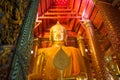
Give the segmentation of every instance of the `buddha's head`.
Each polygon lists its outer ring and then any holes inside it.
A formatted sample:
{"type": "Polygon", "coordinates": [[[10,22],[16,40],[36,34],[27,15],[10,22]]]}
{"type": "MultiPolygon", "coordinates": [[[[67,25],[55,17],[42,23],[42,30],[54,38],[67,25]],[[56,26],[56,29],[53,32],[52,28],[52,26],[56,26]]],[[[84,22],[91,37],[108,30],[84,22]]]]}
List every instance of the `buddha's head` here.
{"type": "Polygon", "coordinates": [[[65,27],[58,22],[57,21],[57,25],[56,23],[55,25],[51,27],[50,32],[50,40],[51,44],[56,43],[65,43],[66,41],[66,31],[65,27]]]}

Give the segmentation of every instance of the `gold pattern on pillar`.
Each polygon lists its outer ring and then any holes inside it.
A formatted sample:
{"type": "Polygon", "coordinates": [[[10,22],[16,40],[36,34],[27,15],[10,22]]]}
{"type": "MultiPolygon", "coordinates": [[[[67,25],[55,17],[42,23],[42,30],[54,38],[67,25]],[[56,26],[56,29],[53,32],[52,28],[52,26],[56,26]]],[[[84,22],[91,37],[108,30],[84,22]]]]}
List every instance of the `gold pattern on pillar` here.
{"type": "Polygon", "coordinates": [[[120,69],[120,21],[119,23],[120,19],[120,11],[116,8],[111,5],[107,4],[104,3],[99,1],[97,4],[101,12],[102,13],[106,28],[108,33],[108,37],[112,45],[114,56],[116,56],[117,62],[119,66],[120,69]]]}
{"type": "Polygon", "coordinates": [[[79,48],[84,59],[84,60],[86,66],[87,72],[88,80],[92,80],[92,74],[90,66],[90,60],[88,56],[87,52],[85,52],[85,48],[86,50],[85,45],[84,38],[82,36],[78,35],[77,39],[79,47],[79,48]]]}
{"type": "Polygon", "coordinates": [[[86,20],[85,19],[84,24],[86,28],[86,31],[88,39],[89,39],[88,43],[90,48],[90,52],[91,54],[93,67],[95,71],[95,78],[98,80],[107,80],[107,74],[105,73],[106,71],[104,65],[104,59],[102,54],[101,56],[102,52],[100,49],[99,43],[97,38],[95,34],[95,30],[93,25],[91,21],[90,20],[86,20]]]}

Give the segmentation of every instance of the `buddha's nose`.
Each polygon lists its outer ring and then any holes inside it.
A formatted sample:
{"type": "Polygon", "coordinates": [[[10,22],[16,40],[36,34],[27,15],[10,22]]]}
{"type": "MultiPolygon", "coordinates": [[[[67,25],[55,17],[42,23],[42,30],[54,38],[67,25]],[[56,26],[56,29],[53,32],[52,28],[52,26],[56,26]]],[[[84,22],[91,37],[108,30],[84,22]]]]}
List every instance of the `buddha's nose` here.
{"type": "Polygon", "coordinates": [[[61,35],[59,34],[57,34],[56,37],[61,38],[61,35]]]}

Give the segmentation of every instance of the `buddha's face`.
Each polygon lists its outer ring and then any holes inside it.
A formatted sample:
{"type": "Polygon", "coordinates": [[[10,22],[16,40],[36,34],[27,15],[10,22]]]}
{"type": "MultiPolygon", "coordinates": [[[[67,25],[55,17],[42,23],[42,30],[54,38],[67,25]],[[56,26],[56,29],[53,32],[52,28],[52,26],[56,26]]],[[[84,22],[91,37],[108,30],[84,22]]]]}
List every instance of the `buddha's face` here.
{"type": "Polygon", "coordinates": [[[65,31],[63,28],[57,28],[53,29],[53,41],[64,41],[65,31]]]}

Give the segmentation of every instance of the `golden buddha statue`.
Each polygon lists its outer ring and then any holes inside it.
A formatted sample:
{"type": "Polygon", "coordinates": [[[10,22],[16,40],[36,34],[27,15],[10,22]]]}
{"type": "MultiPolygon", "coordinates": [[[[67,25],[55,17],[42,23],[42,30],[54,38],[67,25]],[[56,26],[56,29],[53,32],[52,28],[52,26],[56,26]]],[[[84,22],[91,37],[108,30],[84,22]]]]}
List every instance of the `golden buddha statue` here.
{"type": "Polygon", "coordinates": [[[58,21],[57,24],[53,26],[50,30],[50,41],[52,45],[53,46],[48,48],[44,48],[38,49],[38,51],[36,61],[35,63],[33,72],[29,77],[30,80],[44,80],[42,79],[47,80],[59,80],[61,76],[62,75],[63,75],[63,79],[72,80],[73,80],[74,77],[74,80],[75,80],[82,75],[83,78],[83,74],[87,73],[86,72],[86,69],[83,58],[81,55],[81,54],[78,48],[72,47],[67,47],[65,46],[67,39],[66,31],[65,27],[63,27],[58,21]],[[61,69],[63,72],[63,74],[60,73],[61,69]],[[36,78],[38,79],[35,79],[36,78]]]}

